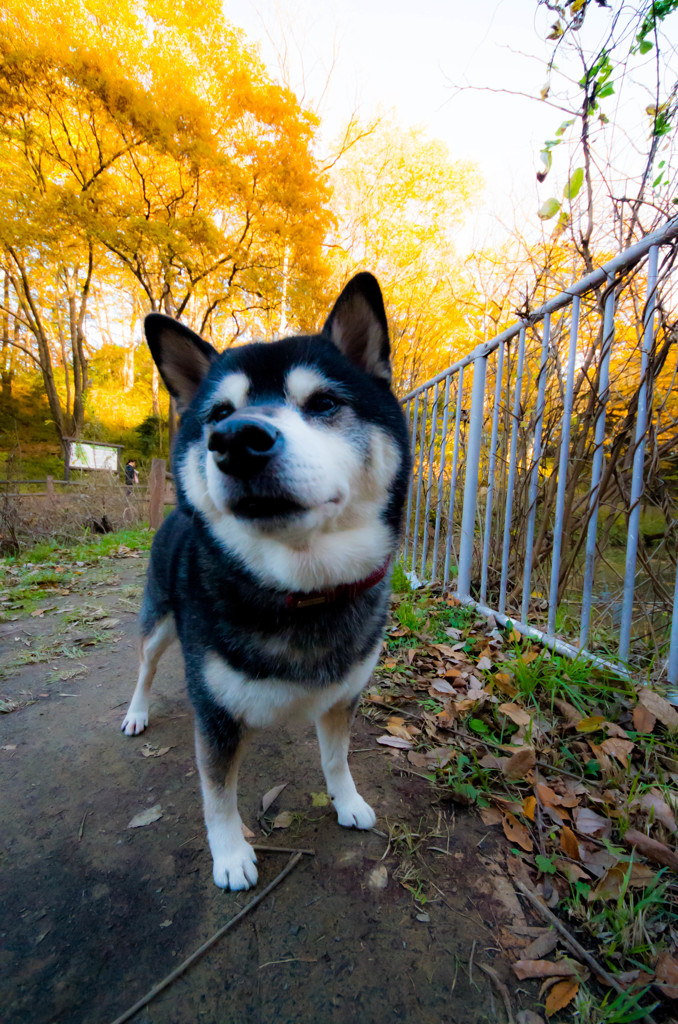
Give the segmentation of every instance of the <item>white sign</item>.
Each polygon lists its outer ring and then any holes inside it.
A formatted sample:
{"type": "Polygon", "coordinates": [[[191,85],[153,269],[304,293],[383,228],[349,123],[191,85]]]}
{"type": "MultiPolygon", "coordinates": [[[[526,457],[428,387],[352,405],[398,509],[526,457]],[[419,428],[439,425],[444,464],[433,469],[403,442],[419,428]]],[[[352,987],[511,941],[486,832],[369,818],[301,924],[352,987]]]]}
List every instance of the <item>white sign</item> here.
{"type": "Polygon", "coordinates": [[[118,448],[101,445],[95,445],[84,442],[72,442],[70,448],[69,468],[76,469],[99,470],[108,470],[116,473],[118,466],[118,448]]]}

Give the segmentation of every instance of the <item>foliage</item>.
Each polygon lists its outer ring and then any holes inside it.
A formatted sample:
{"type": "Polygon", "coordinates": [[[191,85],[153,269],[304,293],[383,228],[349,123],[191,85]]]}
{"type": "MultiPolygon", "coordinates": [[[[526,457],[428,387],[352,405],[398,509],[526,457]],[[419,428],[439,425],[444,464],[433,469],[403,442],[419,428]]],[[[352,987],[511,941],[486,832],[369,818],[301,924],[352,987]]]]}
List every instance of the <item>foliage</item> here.
{"type": "Polygon", "coordinates": [[[306,327],[316,320],[315,301],[324,279],[321,247],[328,222],[328,187],[312,153],[317,118],[301,108],[293,94],[270,80],[257,56],[224,21],[218,4],[208,2],[191,15],[150,0],[144,5],[127,3],[113,11],[97,0],[65,6],[46,0],[33,10],[15,1],[0,15],[0,245],[5,273],[3,360],[11,348],[41,371],[53,421],[59,435],[83,430],[92,346],[91,298],[123,280],[132,307],[139,303],[183,317],[215,339],[221,348],[246,331],[271,336],[282,317],[306,327]]]}
{"type": "Polygon", "coordinates": [[[375,131],[360,140],[334,169],[335,205],[338,221],[335,250],[336,275],[344,279],[357,270],[369,268],[376,273],[384,289],[390,321],[396,391],[402,395],[467,351],[467,328],[458,311],[456,292],[459,270],[454,239],[481,187],[479,172],[468,162],[453,160],[444,143],[428,137],[421,128],[404,129],[393,121],[384,120],[375,131]]]}

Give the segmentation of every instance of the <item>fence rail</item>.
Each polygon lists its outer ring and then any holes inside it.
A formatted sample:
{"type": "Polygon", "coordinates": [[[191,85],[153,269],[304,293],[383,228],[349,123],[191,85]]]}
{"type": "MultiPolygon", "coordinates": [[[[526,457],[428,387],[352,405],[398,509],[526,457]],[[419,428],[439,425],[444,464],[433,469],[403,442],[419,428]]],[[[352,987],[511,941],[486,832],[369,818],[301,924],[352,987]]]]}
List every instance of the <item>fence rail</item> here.
{"type": "Polygon", "coordinates": [[[414,462],[407,507],[404,559],[413,581],[453,583],[460,600],[572,656],[581,652],[622,669],[664,676],[674,686],[678,681],[678,575],[676,571],[678,480],[678,309],[675,268],[678,217],[582,279],[405,397],[403,404],[410,424],[414,462]]]}

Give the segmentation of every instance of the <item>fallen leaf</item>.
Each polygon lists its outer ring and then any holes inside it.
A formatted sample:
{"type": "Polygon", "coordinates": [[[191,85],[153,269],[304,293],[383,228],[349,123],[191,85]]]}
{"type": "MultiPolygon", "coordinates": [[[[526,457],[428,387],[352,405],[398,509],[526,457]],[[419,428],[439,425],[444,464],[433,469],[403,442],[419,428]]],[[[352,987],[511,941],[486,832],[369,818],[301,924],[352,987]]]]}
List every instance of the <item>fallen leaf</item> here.
{"type": "Polygon", "coordinates": [[[601,729],[605,720],[603,716],[592,716],[580,720],[576,725],[576,731],[580,733],[591,733],[601,729]]]}
{"type": "Polygon", "coordinates": [[[580,864],[569,861],[562,858],[555,858],[554,865],[556,870],[562,874],[567,880],[573,884],[582,880],[588,883],[591,881],[591,877],[580,864]]]}
{"type": "Polygon", "coordinates": [[[611,831],[611,824],[610,820],[599,815],[595,812],[587,808],[578,807],[573,811],[577,830],[586,835],[609,835],[611,831]]]}
{"type": "Polygon", "coordinates": [[[523,951],[525,960],[539,960],[551,953],[556,947],[559,940],[558,933],[552,928],[546,928],[523,951]]]}
{"type": "Polygon", "coordinates": [[[568,826],[564,825],[560,831],[560,844],[561,848],[566,855],[573,860],[580,861],[580,854],[579,843],[573,831],[568,826]]]}
{"type": "Polygon", "coordinates": [[[534,822],[537,801],[533,795],[528,795],[523,802],[523,812],[528,819],[534,822]]]}
{"type": "Polygon", "coordinates": [[[509,759],[498,757],[494,754],[488,753],[481,758],[478,763],[482,767],[490,769],[503,771],[509,759]]]}
{"type": "Polygon", "coordinates": [[[126,828],[135,828],[145,826],[158,820],[162,817],[162,811],[160,803],[155,805],[140,812],[131,819],[126,828]]]}
{"type": "Polygon", "coordinates": [[[523,747],[511,756],[506,763],[503,769],[504,777],[509,781],[516,781],[525,777],[526,774],[536,766],[536,755],[533,747],[523,747]]]}
{"type": "Polygon", "coordinates": [[[481,657],[477,663],[477,670],[482,671],[490,670],[492,667],[492,661],[487,657],[481,657]]]}
{"type": "Polygon", "coordinates": [[[511,683],[512,676],[506,673],[496,673],[493,678],[495,686],[498,690],[507,696],[514,697],[518,692],[517,688],[511,683]]]}
{"type": "Polygon", "coordinates": [[[672,705],[658,694],[644,686],[640,691],[639,696],[639,703],[645,708],[657,719],[668,728],[673,730],[678,728],[678,713],[672,705]]]}
{"type": "Polygon", "coordinates": [[[498,706],[498,710],[507,716],[516,724],[526,726],[533,720],[525,709],[514,703],[505,703],[498,706]]]}
{"type": "Polygon", "coordinates": [[[587,895],[590,902],[596,899],[608,900],[613,899],[617,900],[623,889],[626,873],[623,865],[619,864],[609,868],[598,882],[594,889],[587,895]]]}
{"type": "Polygon", "coordinates": [[[147,742],[142,745],[140,749],[140,755],[146,758],[151,757],[160,757],[167,753],[172,748],[169,746],[159,748],[154,746],[147,742]]]}
{"type": "Polygon", "coordinates": [[[407,753],[408,761],[416,767],[422,768],[443,767],[451,760],[453,753],[449,748],[440,747],[424,752],[419,752],[412,750],[407,753]]]}
{"type": "Polygon", "coordinates": [[[399,749],[405,749],[410,750],[413,746],[412,742],[409,741],[396,736],[387,735],[378,737],[376,742],[379,744],[399,749]]]}
{"type": "Polygon", "coordinates": [[[278,828],[283,829],[288,827],[292,824],[294,816],[292,812],[288,811],[283,811],[277,815],[273,822],[272,828],[278,828]]]}
{"type": "Polygon", "coordinates": [[[660,990],[665,997],[672,999],[678,999],[678,960],[668,952],[663,952],[659,958],[656,965],[656,969],[655,984],[660,990]]]}
{"type": "Polygon", "coordinates": [[[255,833],[250,829],[243,823],[241,823],[241,827],[242,833],[245,839],[250,839],[255,837],[255,833]]]}
{"type": "Polygon", "coordinates": [[[430,690],[440,693],[450,694],[456,692],[453,686],[444,679],[440,678],[436,678],[431,685],[430,690]]]}
{"type": "Polygon", "coordinates": [[[648,734],[652,732],[657,721],[656,716],[651,713],[646,707],[639,703],[634,709],[633,714],[633,723],[634,729],[638,732],[648,734]]]}
{"type": "Polygon", "coordinates": [[[331,797],[325,792],[311,792],[312,806],[315,807],[325,807],[331,805],[331,797]]]}
{"type": "Polygon", "coordinates": [[[481,819],[485,825],[492,826],[500,824],[503,818],[502,812],[497,807],[484,807],[480,809],[480,813],[481,819]]]}
{"type": "Polygon", "coordinates": [[[409,741],[412,735],[406,726],[400,725],[390,725],[390,724],[385,727],[391,736],[398,737],[404,740],[409,741]]]}
{"type": "Polygon", "coordinates": [[[367,884],[371,890],[376,891],[383,889],[386,887],[388,880],[388,872],[386,867],[384,864],[380,864],[372,870],[368,876],[367,884]]]}
{"type": "Polygon", "coordinates": [[[544,1024],[544,1020],[541,1016],[530,1010],[523,1010],[518,1013],[516,1019],[516,1024],[544,1024]]]}
{"type": "Polygon", "coordinates": [[[576,727],[581,720],[581,714],[574,706],[561,699],[555,699],[554,702],[555,707],[557,708],[564,717],[568,725],[576,727]]]}
{"type": "Polygon", "coordinates": [[[654,789],[645,793],[631,804],[631,809],[638,807],[654,817],[654,819],[660,822],[671,831],[676,831],[677,827],[674,813],[658,790],[654,789]]]}
{"type": "Polygon", "coordinates": [[[159,927],[164,929],[172,925],[172,919],[167,919],[160,923],[159,927]]]}
{"type": "Polygon", "coordinates": [[[668,867],[678,874],[678,851],[672,849],[665,844],[651,838],[636,830],[628,829],[624,835],[623,840],[625,844],[637,849],[644,856],[651,861],[668,867]]]}
{"type": "Polygon", "coordinates": [[[551,961],[540,959],[522,959],[513,964],[513,969],[518,979],[523,980],[531,978],[575,977],[584,971],[583,966],[573,961],[565,958],[558,961],[551,961]]]}
{"type": "Polygon", "coordinates": [[[560,795],[555,792],[552,788],[547,785],[542,783],[538,783],[535,788],[537,796],[541,804],[545,807],[555,807],[560,805],[562,801],[560,795]]]}
{"type": "Polygon", "coordinates": [[[508,840],[518,845],[527,852],[531,852],[533,848],[531,837],[526,827],[520,823],[514,815],[509,812],[504,812],[502,820],[502,826],[505,834],[508,840]]]}
{"type": "Polygon", "coordinates": [[[289,783],[285,782],[272,788],[262,797],[261,808],[262,812],[265,813],[287,785],[289,783]]]}
{"type": "Polygon", "coordinates": [[[604,728],[609,737],[616,737],[624,739],[629,739],[628,733],[621,727],[615,723],[608,721],[604,722],[604,728]]]}
{"type": "Polygon", "coordinates": [[[458,656],[456,651],[448,645],[442,644],[435,644],[431,646],[434,648],[445,657],[454,660],[459,660],[458,656]]]}
{"type": "Polygon", "coordinates": [[[631,740],[614,737],[605,740],[600,744],[601,748],[607,754],[617,759],[622,765],[626,766],[635,745],[631,740]]]}
{"type": "Polygon", "coordinates": [[[545,1004],[545,1009],[547,1017],[549,1017],[569,1004],[576,997],[579,987],[579,982],[575,977],[558,983],[552,987],[547,996],[545,1004]]]}

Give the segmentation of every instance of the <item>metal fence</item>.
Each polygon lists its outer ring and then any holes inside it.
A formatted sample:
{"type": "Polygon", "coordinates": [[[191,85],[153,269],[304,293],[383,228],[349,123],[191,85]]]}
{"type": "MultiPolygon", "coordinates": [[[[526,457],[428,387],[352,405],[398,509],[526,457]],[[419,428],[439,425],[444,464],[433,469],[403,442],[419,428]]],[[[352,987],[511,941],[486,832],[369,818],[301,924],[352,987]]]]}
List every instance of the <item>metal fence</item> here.
{"type": "Polygon", "coordinates": [[[403,402],[410,425],[414,468],[408,496],[404,558],[411,581],[452,583],[460,600],[571,656],[583,651],[601,661],[678,683],[678,578],[676,571],[678,480],[678,339],[669,324],[676,322],[675,267],[678,217],[558,295],[407,396],[403,402]]]}

